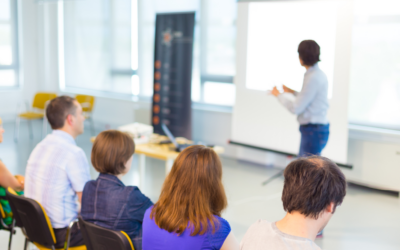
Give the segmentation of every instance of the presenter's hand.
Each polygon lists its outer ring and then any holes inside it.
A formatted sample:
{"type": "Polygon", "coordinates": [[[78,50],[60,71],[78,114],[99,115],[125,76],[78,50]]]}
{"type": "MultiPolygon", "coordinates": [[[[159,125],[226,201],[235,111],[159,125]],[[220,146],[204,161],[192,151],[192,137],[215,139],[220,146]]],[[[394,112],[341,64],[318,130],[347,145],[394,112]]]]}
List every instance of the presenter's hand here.
{"type": "Polygon", "coordinates": [[[270,93],[275,96],[277,97],[277,96],[281,94],[277,88],[276,85],[271,91],[270,93]]]}
{"type": "Polygon", "coordinates": [[[296,92],[294,90],[289,88],[285,85],[283,85],[283,89],[285,93],[292,93],[292,94],[296,92]]]}

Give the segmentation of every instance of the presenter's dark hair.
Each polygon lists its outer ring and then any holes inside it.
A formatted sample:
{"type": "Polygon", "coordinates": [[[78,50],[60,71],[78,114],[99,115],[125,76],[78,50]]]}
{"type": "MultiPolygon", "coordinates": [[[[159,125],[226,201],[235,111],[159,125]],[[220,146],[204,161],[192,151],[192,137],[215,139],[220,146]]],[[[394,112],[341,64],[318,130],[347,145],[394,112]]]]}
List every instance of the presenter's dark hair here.
{"type": "Polygon", "coordinates": [[[63,127],[66,119],[68,115],[73,114],[71,115],[75,115],[77,107],[74,102],[75,100],[74,98],[67,96],[60,96],[51,100],[46,109],[46,116],[50,124],[52,129],[59,129],[63,127]]]}
{"type": "Polygon", "coordinates": [[[344,197],[346,194],[346,181],[344,175],[336,164],[330,160],[326,158],[318,156],[312,156],[305,158],[300,158],[290,163],[286,168],[284,172],[284,186],[282,196],[284,210],[290,213],[296,211],[308,217],[317,219],[322,212],[333,202],[335,204],[334,209],[343,202],[344,197]]]}
{"type": "Polygon", "coordinates": [[[313,40],[304,40],[299,44],[298,49],[299,56],[305,65],[309,66],[313,66],[316,63],[320,61],[320,46],[313,40]]]}
{"type": "Polygon", "coordinates": [[[201,235],[211,230],[215,232],[219,225],[217,220],[214,215],[221,216],[221,212],[227,205],[227,200],[222,181],[222,165],[219,158],[213,149],[199,145],[195,145],[187,148],[181,152],[175,161],[172,168],[163,185],[160,197],[158,201],[154,206],[150,216],[160,228],[172,233],[182,234],[188,226],[192,236],[201,235]]]}
{"type": "Polygon", "coordinates": [[[126,133],[120,131],[114,130],[107,130],[102,132],[97,136],[93,145],[91,156],[91,161],[93,166],[97,171],[101,173],[105,173],[114,175],[118,175],[125,172],[125,164],[135,152],[135,145],[133,140],[131,136],[126,133]]]}

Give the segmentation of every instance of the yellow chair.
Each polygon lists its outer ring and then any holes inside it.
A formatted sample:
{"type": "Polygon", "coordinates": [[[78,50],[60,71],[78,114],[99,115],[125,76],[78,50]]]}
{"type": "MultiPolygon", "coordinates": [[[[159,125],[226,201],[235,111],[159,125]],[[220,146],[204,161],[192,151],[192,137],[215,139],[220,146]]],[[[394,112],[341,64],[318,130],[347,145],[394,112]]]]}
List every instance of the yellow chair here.
{"type": "Polygon", "coordinates": [[[14,137],[15,141],[18,141],[19,135],[20,120],[23,119],[27,120],[29,125],[30,131],[30,138],[33,138],[33,131],[31,122],[32,120],[43,119],[43,127],[42,136],[44,136],[47,131],[47,120],[45,114],[45,109],[48,102],[53,99],[57,97],[57,93],[50,93],[40,92],[35,95],[32,105],[32,107],[33,108],[29,109],[29,105],[26,102],[26,106],[27,112],[20,113],[17,115],[15,127],[15,133],[14,137]]]}
{"type": "Polygon", "coordinates": [[[87,250],[110,249],[115,250],[135,250],[132,242],[129,236],[123,231],[116,231],[104,228],[94,224],[85,221],[79,216],[79,223],[84,241],[87,248],[87,250]]]}
{"type": "MultiPolygon", "coordinates": [[[[9,187],[6,192],[6,196],[10,204],[15,219],[17,224],[21,224],[21,229],[25,236],[25,245],[24,249],[28,250],[28,243],[32,242],[35,246],[41,250],[56,250],[55,246],[56,240],[52,226],[46,212],[39,202],[28,198],[16,195],[15,191],[9,187]]],[[[66,238],[63,249],[78,250],[87,250],[86,246],[69,247],[70,230],[77,220],[71,222],[67,230],[66,238]]]]}
{"type": "Polygon", "coordinates": [[[78,94],[80,95],[76,95],[75,99],[80,103],[82,107],[83,113],[86,119],[90,121],[91,129],[91,133],[93,137],[95,135],[94,122],[93,124],[92,113],[94,107],[95,99],[95,97],[94,96],[86,95],[82,95],[78,94]]]}

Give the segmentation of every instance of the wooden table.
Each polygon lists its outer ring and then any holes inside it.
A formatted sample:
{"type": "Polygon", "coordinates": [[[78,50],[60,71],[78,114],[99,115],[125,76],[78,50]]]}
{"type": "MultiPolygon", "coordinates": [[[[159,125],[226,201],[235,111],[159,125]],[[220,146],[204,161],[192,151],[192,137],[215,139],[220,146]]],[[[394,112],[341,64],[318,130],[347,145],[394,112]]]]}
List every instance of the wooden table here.
{"type": "MultiPolygon", "coordinates": [[[[139,144],[135,145],[135,154],[137,154],[139,158],[139,168],[140,182],[139,187],[143,192],[144,186],[146,165],[146,156],[149,157],[165,161],[165,175],[167,176],[171,169],[173,165],[174,161],[178,156],[179,152],[174,151],[174,147],[173,144],[144,143],[146,144],[139,144]]],[[[213,148],[216,153],[220,154],[224,152],[224,148],[220,146],[214,146],[213,148]]],[[[95,137],[92,137],[90,142],[94,143],[95,137]]]]}

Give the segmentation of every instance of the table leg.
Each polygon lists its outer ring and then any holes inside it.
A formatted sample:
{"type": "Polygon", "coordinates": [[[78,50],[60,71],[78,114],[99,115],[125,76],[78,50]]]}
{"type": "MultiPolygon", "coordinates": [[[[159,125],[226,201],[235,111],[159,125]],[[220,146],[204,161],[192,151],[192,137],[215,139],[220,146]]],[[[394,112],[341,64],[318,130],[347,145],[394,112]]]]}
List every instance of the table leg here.
{"type": "Polygon", "coordinates": [[[165,173],[167,177],[172,168],[174,161],[174,159],[167,159],[166,162],[165,169],[165,173]]]}
{"type": "Polygon", "coordinates": [[[139,172],[140,180],[139,187],[142,192],[143,192],[144,188],[145,178],[145,170],[146,156],[143,154],[139,154],[139,172]]]}

